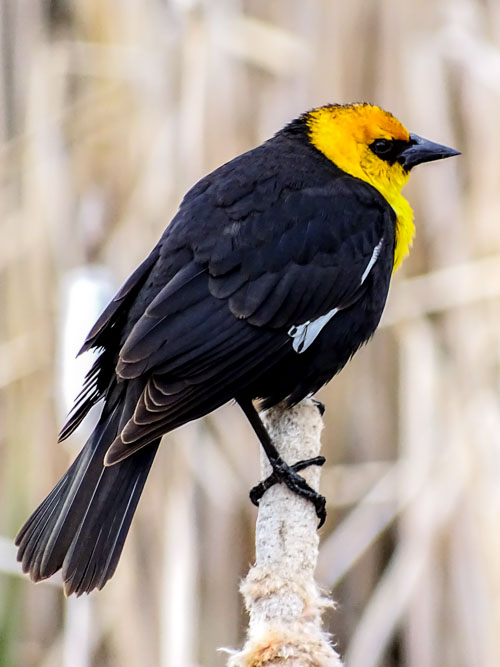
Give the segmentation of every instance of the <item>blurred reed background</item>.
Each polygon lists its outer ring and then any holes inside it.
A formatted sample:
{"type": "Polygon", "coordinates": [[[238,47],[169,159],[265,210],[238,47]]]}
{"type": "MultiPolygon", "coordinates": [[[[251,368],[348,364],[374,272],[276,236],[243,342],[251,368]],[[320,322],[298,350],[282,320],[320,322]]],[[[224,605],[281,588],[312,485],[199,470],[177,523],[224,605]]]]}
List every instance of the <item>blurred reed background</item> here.
{"type": "Polygon", "coordinates": [[[247,495],[258,474],[258,445],[241,415],[231,406],[168,437],[156,461],[115,577],[101,593],[65,602],[58,581],[35,586],[19,575],[11,540],[21,523],[56,481],[82,443],[85,432],[61,446],[55,443],[69,392],[73,394],[78,368],[66,364],[66,348],[76,349],[102,299],[123,280],[155,243],[187,188],[204,173],[268,137],[299,112],[322,103],[369,100],[393,111],[412,131],[463,150],[463,157],[416,170],[406,191],[415,209],[418,234],[411,256],[395,279],[383,329],[321,396],[327,405],[324,452],[328,458],[321,485],[328,498],[329,519],[323,530],[318,579],[339,603],[326,620],[349,667],[496,667],[500,662],[500,4],[495,0],[354,0],[344,3],[321,0],[2,0],[0,7],[0,208],[0,665],[9,667],[222,666],[227,658],[216,649],[240,645],[246,621],[237,586],[252,559],[254,512],[247,495]]]}

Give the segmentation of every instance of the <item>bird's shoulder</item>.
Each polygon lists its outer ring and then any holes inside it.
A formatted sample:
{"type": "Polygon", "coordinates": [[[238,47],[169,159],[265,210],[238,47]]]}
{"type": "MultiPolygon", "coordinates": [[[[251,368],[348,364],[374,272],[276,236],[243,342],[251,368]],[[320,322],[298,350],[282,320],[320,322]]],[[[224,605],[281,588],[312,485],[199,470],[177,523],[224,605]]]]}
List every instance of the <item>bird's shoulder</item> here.
{"type": "MultiPolygon", "coordinates": [[[[309,243],[317,234],[316,244],[326,247],[340,243],[348,236],[355,235],[363,228],[368,228],[377,219],[382,227],[393,217],[393,211],[377,190],[368,184],[343,172],[312,146],[287,136],[277,135],[260,146],[228,162],[200,180],[185,196],[176,215],[165,231],[159,243],[159,261],[167,271],[177,268],[171,264],[184,263],[191,252],[196,261],[208,263],[216,270],[217,262],[231,254],[235,260],[238,253],[273,246],[279,240],[281,254],[286,254],[288,243],[293,235],[298,244],[305,235],[309,243]]],[[[273,248],[274,260],[279,261],[277,248],[273,248]]]]}
{"type": "Polygon", "coordinates": [[[323,308],[342,306],[357,294],[365,271],[373,256],[378,256],[383,238],[383,254],[394,252],[394,212],[375,189],[338,169],[312,147],[281,137],[276,138],[224,165],[203,179],[186,195],[176,215],[160,240],[157,262],[139,300],[150,300],[162,289],[164,297],[179,291],[178,286],[187,275],[186,284],[181,291],[193,290],[195,285],[206,285],[211,295],[227,301],[233,315],[257,325],[288,326],[292,318],[294,324],[322,314],[323,308]],[[186,269],[191,264],[204,270],[205,283],[192,280],[191,271],[186,269]]]}

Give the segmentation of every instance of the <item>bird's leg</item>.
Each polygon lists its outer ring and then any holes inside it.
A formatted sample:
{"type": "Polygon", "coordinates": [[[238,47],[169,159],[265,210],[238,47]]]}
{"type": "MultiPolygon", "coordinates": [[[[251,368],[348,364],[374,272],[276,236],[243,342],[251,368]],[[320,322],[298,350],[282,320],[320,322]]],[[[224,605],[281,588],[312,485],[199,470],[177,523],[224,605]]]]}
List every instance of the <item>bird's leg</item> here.
{"type": "Polygon", "coordinates": [[[254,430],[265,452],[273,471],[267,478],[251,489],[250,496],[252,503],[258,506],[259,502],[266,490],[277,483],[283,483],[292,491],[298,495],[309,500],[314,504],[319,521],[318,527],[322,526],[326,518],[325,497],[312,489],[298,472],[312,465],[322,466],[325,462],[325,457],[319,456],[298,462],[293,465],[288,465],[281,457],[273,443],[260,417],[251,400],[237,400],[254,430]]]}

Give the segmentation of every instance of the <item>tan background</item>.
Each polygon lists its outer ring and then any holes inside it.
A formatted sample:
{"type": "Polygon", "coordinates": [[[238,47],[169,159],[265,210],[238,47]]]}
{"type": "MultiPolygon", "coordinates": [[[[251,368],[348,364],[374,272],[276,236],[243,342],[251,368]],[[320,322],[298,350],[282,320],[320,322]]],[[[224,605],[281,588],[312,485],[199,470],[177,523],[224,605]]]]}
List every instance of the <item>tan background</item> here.
{"type": "Polygon", "coordinates": [[[201,175],[240,152],[256,145],[301,111],[326,102],[371,101],[391,110],[410,130],[463,150],[462,158],[418,168],[406,192],[415,209],[418,234],[412,255],[395,278],[384,323],[374,340],[321,396],[327,405],[324,451],[328,458],[321,485],[328,499],[329,518],[323,530],[318,577],[339,603],[326,619],[350,667],[496,667],[500,662],[500,3],[496,0],[353,0],[347,3],[324,0],[3,0],[0,9],[0,582],[0,665],[30,667],[221,666],[226,660],[217,647],[240,645],[245,622],[237,587],[252,558],[253,509],[246,494],[258,475],[258,444],[236,408],[229,406],[169,437],[154,466],[117,573],[102,592],[66,603],[57,584],[31,585],[16,569],[11,540],[20,524],[65,470],[83,435],[62,446],[55,443],[62,420],[59,362],[64,314],[62,291],[76,267],[107,267],[116,287],[147,253],[172,216],[183,193],[201,175]]]}

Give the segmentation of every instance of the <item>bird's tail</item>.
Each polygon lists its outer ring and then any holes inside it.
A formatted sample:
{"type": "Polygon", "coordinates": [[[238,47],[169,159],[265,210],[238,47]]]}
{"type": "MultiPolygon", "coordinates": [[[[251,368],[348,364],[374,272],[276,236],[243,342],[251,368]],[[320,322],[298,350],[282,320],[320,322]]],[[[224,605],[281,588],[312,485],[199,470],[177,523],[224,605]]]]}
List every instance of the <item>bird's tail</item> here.
{"type": "Polygon", "coordinates": [[[101,589],[115,571],[137,504],[159,444],[159,440],[147,446],[128,458],[110,467],[104,467],[103,462],[106,451],[116,436],[119,429],[123,412],[117,404],[114,410],[105,418],[101,420],[73,464],[51,492],[26,522],[17,535],[18,559],[22,564],[23,571],[28,572],[34,581],[45,579],[61,569],[66,594],[90,592],[94,588],[101,589]]]}

